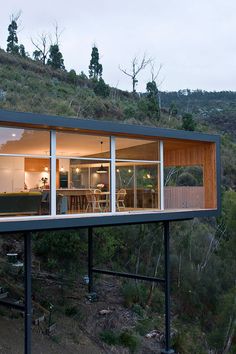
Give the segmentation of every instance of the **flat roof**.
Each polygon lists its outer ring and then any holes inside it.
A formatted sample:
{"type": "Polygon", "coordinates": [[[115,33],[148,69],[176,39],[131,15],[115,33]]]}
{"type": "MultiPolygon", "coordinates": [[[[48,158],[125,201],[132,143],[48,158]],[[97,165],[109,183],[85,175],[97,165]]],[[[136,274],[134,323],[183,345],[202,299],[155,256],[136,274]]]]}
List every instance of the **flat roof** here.
{"type": "Polygon", "coordinates": [[[54,116],[36,113],[20,112],[4,110],[0,110],[0,124],[15,126],[19,125],[37,128],[65,130],[81,130],[85,132],[98,132],[106,134],[123,135],[121,136],[139,135],[145,137],[159,137],[166,138],[190,140],[210,142],[214,142],[216,143],[220,141],[219,135],[209,134],[198,132],[162,128],[149,126],[137,125],[132,125],[124,123],[118,123],[109,121],[75,118],[60,116],[54,116]]]}

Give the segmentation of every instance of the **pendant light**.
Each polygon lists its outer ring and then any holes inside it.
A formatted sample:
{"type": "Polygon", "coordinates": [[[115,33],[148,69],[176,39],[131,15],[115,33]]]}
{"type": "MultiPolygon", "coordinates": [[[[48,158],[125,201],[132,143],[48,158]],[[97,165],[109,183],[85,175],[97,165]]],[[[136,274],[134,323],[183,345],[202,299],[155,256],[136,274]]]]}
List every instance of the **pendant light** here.
{"type": "MultiPolygon", "coordinates": [[[[101,174],[106,174],[107,172],[107,171],[104,167],[102,163],[101,165],[96,172],[96,173],[101,174]]],[[[101,140],[101,155],[103,151],[102,150],[103,143],[101,140]]]]}

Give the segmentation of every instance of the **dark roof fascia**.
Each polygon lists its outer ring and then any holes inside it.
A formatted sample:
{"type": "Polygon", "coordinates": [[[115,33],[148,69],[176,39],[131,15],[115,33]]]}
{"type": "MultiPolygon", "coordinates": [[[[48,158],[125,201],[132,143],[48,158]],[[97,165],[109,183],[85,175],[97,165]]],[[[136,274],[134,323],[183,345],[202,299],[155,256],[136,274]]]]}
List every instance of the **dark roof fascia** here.
{"type": "Polygon", "coordinates": [[[210,217],[219,215],[219,210],[200,210],[196,211],[170,212],[143,214],[137,214],[97,216],[73,218],[69,218],[43,219],[41,220],[32,218],[31,220],[1,221],[0,224],[0,233],[8,233],[38,231],[51,230],[75,229],[89,227],[96,227],[124,225],[149,223],[153,223],[165,221],[172,221],[187,220],[196,217],[210,217]]]}
{"type": "Polygon", "coordinates": [[[0,110],[0,124],[3,123],[34,125],[39,127],[55,129],[79,129],[87,131],[91,130],[104,132],[112,134],[121,134],[140,135],[150,137],[156,136],[158,137],[180,139],[220,143],[220,136],[197,132],[160,128],[138,125],[132,125],[120,123],[116,123],[109,121],[102,121],[86,119],[73,118],[58,116],[53,116],[35,113],[0,110]]]}

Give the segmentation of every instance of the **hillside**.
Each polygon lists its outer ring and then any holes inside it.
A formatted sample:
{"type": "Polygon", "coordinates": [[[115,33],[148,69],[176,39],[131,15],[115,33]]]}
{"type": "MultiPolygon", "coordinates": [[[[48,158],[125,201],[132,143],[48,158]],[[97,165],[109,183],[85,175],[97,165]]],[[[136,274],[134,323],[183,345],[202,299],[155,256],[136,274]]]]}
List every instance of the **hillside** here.
{"type": "MultiPolygon", "coordinates": [[[[236,92],[210,92],[194,91],[160,92],[162,110],[159,118],[152,115],[145,94],[133,94],[110,87],[110,94],[106,97],[96,94],[95,83],[82,74],[75,76],[65,71],[55,71],[34,61],[7,54],[0,49],[0,109],[35,112],[91,119],[113,120],[123,123],[148,125],[180,129],[182,124],[182,114],[187,111],[194,113],[197,125],[195,130],[221,134],[222,138],[222,195],[223,203],[222,218],[207,220],[203,219],[172,223],[171,228],[172,237],[171,244],[173,319],[173,346],[179,354],[234,354],[236,350],[236,335],[235,331],[236,311],[235,305],[236,243],[236,103],[236,92]],[[176,114],[169,114],[170,108],[173,102],[178,110],[176,114]]],[[[80,341],[91,344],[91,352],[124,353],[135,352],[147,354],[157,352],[162,341],[155,338],[148,341],[145,335],[152,330],[163,331],[163,288],[153,288],[148,284],[129,281],[114,282],[111,278],[99,277],[97,288],[101,297],[94,307],[85,300],[85,287],[82,280],[86,271],[87,233],[82,229],[80,232],[37,233],[34,237],[34,258],[39,263],[45,278],[34,277],[33,287],[37,301],[46,306],[52,302],[55,306],[55,316],[59,320],[58,333],[52,338],[54,351],[58,344],[80,350],[81,346],[76,335],[78,326],[80,341]],[[105,308],[112,310],[111,314],[101,318],[98,311],[105,308]],[[73,319],[73,328],[70,328],[70,319],[73,319]]],[[[96,242],[96,261],[99,265],[132,272],[137,271],[143,274],[163,274],[162,230],[159,225],[150,224],[101,229],[95,230],[96,242]]],[[[1,257],[8,251],[22,253],[22,244],[19,238],[13,241],[4,236],[0,250],[1,257]]],[[[8,314],[3,310],[0,315],[5,323],[8,314]]],[[[20,275],[14,280],[17,284],[21,280],[20,275]]],[[[4,273],[2,268],[0,274],[2,278],[4,273]]],[[[6,343],[0,341],[0,347],[6,343]]]]}
{"type": "Polygon", "coordinates": [[[229,133],[236,141],[236,92],[229,91],[215,92],[210,92],[199,90],[189,91],[191,90],[180,90],[177,92],[165,92],[161,93],[162,104],[166,107],[169,107],[174,101],[179,112],[183,113],[188,111],[194,113],[201,122],[209,124],[216,127],[222,133],[229,133]]]}

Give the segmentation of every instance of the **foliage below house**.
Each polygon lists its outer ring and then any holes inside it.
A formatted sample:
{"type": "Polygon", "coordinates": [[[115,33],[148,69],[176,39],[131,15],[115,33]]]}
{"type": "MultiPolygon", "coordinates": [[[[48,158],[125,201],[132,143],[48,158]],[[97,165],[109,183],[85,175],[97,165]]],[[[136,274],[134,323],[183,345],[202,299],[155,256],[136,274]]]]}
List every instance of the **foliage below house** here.
{"type": "MultiPolygon", "coordinates": [[[[222,195],[223,203],[222,216],[217,219],[195,219],[190,221],[176,222],[171,225],[172,296],[173,300],[174,328],[173,345],[179,353],[198,353],[236,353],[236,334],[235,330],[236,314],[235,302],[236,246],[236,149],[235,138],[236,126],[235,119],[236,115],[235,92],[208,92],[198,91],[160,92],[161,107],[158,111],[153,98],[153,87],[149,87],[149,94],[133,94],[110,87],[101,80],[90,79],[83,73],[77,75],[74,71],[54,70],[52,66],[44,66],[39,62],[6,53],[0,50],[0,108],[4,109],[45,113],[91,119],[114,120],[123,123],[149,125],[181,129],[191,128],[200,131],[222,134],[222,195]],[[184,127],[182,117],[186,112],[191,115],[184,127]]],[[[161,275],[163,271],[162,230],[159,224],[96,229],[96,262],[107,267],[144,274],[161,275]]],[[[140,338],[150,330],[161,328],[163,324],[163,293],[161,288],[156,288],[149,284],[138,284],[131,282],[121,284],[124,303],[138,318],[135,328],[126,331],[122,329],[116,330],[114,323],[100,333],[100,339],[109,344],[127,347],[134,351],[140,344],[140,338]]],[[[79,233],[37,234],[34,241],[35,253],[45,269],[76,277],[79,269],[86,267],[86,233],[82,229],[79,233]]],[[[171,182],[183,185],[187,179],[194,183],[191,168],[178,174],[178,179],[171,182]]]]}

